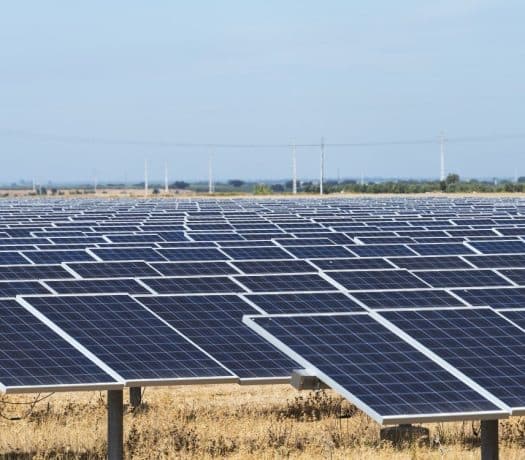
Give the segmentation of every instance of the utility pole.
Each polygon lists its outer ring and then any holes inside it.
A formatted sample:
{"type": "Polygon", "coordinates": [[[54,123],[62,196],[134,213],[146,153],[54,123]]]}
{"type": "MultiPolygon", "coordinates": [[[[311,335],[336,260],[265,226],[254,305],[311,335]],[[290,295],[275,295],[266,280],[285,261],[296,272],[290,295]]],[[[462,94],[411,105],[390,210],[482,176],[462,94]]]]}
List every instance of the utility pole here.
{"type": "Polygon", "coordinates": [[[213,194],[214,190],[213,189],[213,156],[211,153],[209,157],[208,174],[208,188],[209,188],[208,192],[209,194],[213,194]]]}
{"type": "Polygon", "coordinates": [[[36,193],[36,182],[34,178],[33,177],[32,184],[32,190],[35,195],[36,193]]]}
{"type": "Polygon", "coordinates": [[[297,166],[296,149],[296,145],[294,140],[292,147],[292,171],[293,175],[292,180],[292,184],[293,194],[297,194],[297,166]]]}
{"type": "Polygon", "coordinates": [[[165,166],[165,178],[164,176],[165,184],[165,192],[167,195],[169,191],[168,178],[168,164],[166,161],[165,166]]]}
{"type": "Polygon", "coordinates": [[[148,195],[148,165],[147,158],[144,163],[144,192],[146,198],[148,195]]]}
{"type": "Polygon", "coordinates": [[[97,194],[98,182],[97,177],[97,173],[95,169],[94,174],[94,193],[97,194]]]}
{"type": "Polygon", "coordinates": [[[324,137],[322,137],[320,146],[321,150],[320,167],[320,195],[323,195],[324,173],[324,158],[325,154],[324,149],[325,145],[324,144],[324,137]]]}
{"type": "Polygon", "coordinates": [[[444,181],[446,179],[445,172],[445,153],[444,149],[446,140],[443,131],[441,131],[440,136],[440,181],[444,181]]]}

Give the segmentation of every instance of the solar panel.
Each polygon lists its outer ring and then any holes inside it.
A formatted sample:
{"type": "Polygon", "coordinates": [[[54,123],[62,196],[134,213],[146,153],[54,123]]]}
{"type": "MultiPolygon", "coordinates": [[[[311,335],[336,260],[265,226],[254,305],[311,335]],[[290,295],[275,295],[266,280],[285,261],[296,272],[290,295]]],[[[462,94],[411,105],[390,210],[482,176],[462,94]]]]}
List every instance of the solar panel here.
{"type": "Polygon", "coordinates": [[[15,265],[11,266],[0,266],[0,280],[12,281],[19,280],[30,280],[53,279],[73,278],[72,275],[60,265],[15,265]]]}
{"type": "Polygon", "coordinates": [[[521,241],[476,241],[474,242],[469,242],[469,245],[473,247],[477,250],[485,254],[492,254],[515,253],[525,253],[525,242],[521,241]]]}
{"type": "Polygon", "coordinates": [[[231,248],[224,248],[223,251],[234,260],[251,260],[286,259],[290,259],[290,254],[278,247],[233,247],[231,248]]]}
{"type": "Polygon", "coordinates": [[[412,270],[423,269],[460,268],[472,268],[472,266],[457,256],[420,256],[418,257],[402,257],[390,258],[389,261],[397,266],[397,267],[412,270]]]}
{"type": "Polygon", "coordinates": [[[138,262],[105,262],[83,263],[69,263],[66,265],[83,278],[126,278],[152,276],[158,276],[159,274],[145,262],[136,261],[138,262]]]}
{"type": "Polygon", "coordinates": [[[160,278],[145,278],[141,281],[155,292],[161,294],[179,294],[202,293],[235,293],[246,292],[241,286],[228,277],[222,276],[211,276],[202,278],[194,277],[178,277],[170,278],[166,277],[160,278]]]}
{"type": "Polygon", "coordinates": [[[0,300],[0,327],[2,331],[0,335],[0,383],[6,392],[49,391],[83,389],[88,390],[117,388],[121,385],[112,377],[56,333],[39,320],[14,300],[0,300]]]}
{"type": "Polygon", "coordinates": [[[314,259],[310,261],[312,263],[323,270],[355,270],[378,269],[389,269],[394,267],[389,262],[381,258],[351,258],[349,259],[319,259],[321,260],[314,259]]]}
{"type": "Polygon", "coordinates": [[[239,269],[242,273],[247,274],[279,273],[298,273],[317,272],[316,268],[307,262],[302,260],[290,259],[292,260],[251,261],[244,261],[246,262],[238,261],[232,262],[233,265],[239,269]]]}
{"type": "Polygon", "coordinates": [[[175,262],[153,263],[150,264],[153,268],[165,276],[194,276],[217,275],[224,275],[237,274],[240,272],[226,262],[220,262],[209,261],[207,262],[175,262]]]}
{"type": "Polygon", "coordinates": [[[431,290],[383,291],[367,291],[353,292],[352,296],[364,304],[371,309],[425,307],[451,307],[464,306],[465,304],[455,297],[446,291],[433,289],[431,290]]]}
{"type": "Polygon", "coordinates": [[[144,247],[138,248],[105,248],[101,249],[97,248],[89,250],[93,253],[100,259],[104,261],[165,261],[166,259],[153,249],[144,247]]]}
{"type": "Polygon", "coordinates": [[[114,243],[132,243],[153,242],[164,241],[158,234],[147,234],[110,234],[104,235],[107,239],[114,243]]]}
{"type": "Polygon", "coordinates": [[[0,265],[7,265],[24,264],[28,264],[28,260],[24,257],[20,253],[16,252],[0,251],[0,265]]]}
{"type": "Polygon", "coordinates": [[[525,387],[523,383],[525,364],[525,333],[488,308],[465,308],[460,309],[396,311],[382,312],[383,317],[471,379],[513,409],[513,414],[525,413],[525,387]]]}
{"type": "Polygon", "coordinates": [[[525,329],[525,310],[521,309],[517,309],[513,310],[500,310],[499,313],[506,318],[511,321],[519,327],[523,329],[525,329]]]}
{"type": "Polygon", "coordinates": [[[286,249],[296,257],[305,259],[308,258],[331,259],[334,258],[347,258],[355,255],[342,246],[296,246],[294,247],[289,247],[286,249]]]}
{"type": "Polygon", "coordinates": [[[113,279],[94,279],[70,280],[48,281],[46,283],[53,291],[59,294],[103,294],[116,293],[139,294],[148,294],[151,292],[134,279],[124,278],[115,278],[113,279]]]}
{"type": "Polygon", "coordinates": [[[458,255],[473,254],[473,251],[463,244],[457,243],[434,243],[430,244],[423,244],[409,245],[409,247],[419,254],[424,256],[437,255],[458,255]]]}
{"type": "Polygon", "coordinates": [[[503,286],[507,286],[511,284],[496,273],[490,270],[485,270],[481,269],[477,270],[450,270],[428,271],[417,271],[416,275],[433,287],[440,288],[466,287],[503,286]]]}
{"type": "MultiPolygon", "coordinates": [[[[284,247],[299,246],[315,246],[328,245],[332,245],[335,243],[331,239],[327,238],[280,238],[275,241],[284,247]]],[[[346,238],[346,244],[351,242],[346,238]]]]}
{"type": "Polygon", "coordinates": [[[95,259],[83,250],[47,250],[45,251],[27,251],[23,253],[29,260],[36,264],[42,265],[43,264],[59,264],[63,262],[82,261],[94,261],[95,259]]]}
{"type": "Polygon", "coordinates": [[[482,268],[525,268],[525,254],[506,254],[504,255],[494,255],[472,256],[465,256],[466,260],[477,267],[482,268]]]}
{"type": "Polygon", "coordinates": [[[359,257],[377,257],[400,256],[412,256],[416,254],[404,245],[364,245],[362,246],[352,246],[352,252],[356,253],[359,257]]]}
{"type": "Polygon", "coordinates": [[[525,288],[499,288],[464,289],[454,290],[453,292],[471,305],[476,306],[489,306],[495,308],[515,308],[525,306],[525,288]]]}
{"type": "Polygon", "coordinates": [[[325,272],[327,274],[345,288],[352,291],[354,290],[393,289],[415,289],[428,287],[429,286],[417,278],[406,270],[385,270],[383,271],[355,271],[325,272]]]}
{"type": "Polygon", "coordinates": [[[48,294],[51,292],[42,285],[42,284],[36,281],[0,281],[0,297],[16,297],[17,295],[30,294],[48,294]]]}
{"type": "Polygon", "coordinates": [[[302,367],[313,370],[320,379],[367,413],[380,423],[408,423],[418,421],[435,420],[455,413],[463,419],[476,417],[479,412],[497,413],[500,409],[485,398],[367,315],[354,313],[339,315],[280,316],[245,318],[247,324],[297,361],[302,367]]]}
{"type": "Polygon", "coordinates": [[[504,270],[499,270],[499,274],[500,273],[518,285],[525,286],[525,269],[506,269],[504,270]]]}
{"type": "Polygon", "coordinates": [[[144,307],[127,295],[72,296],[25,297],[24,300],[125,379],[128,383],[136,381],[152,384],[172,383],[196,380],[201,381],[232,380],[232,376],[229,372],[191,343],[148,311],[144,307]]]}
{"type": "Polygon", "coordinates": [[[193,248],[189,249],[179,248],[163,248],[156,251],[159,253],[166,259],[170,261],[189,261],[228,260],[227,256],[215,248],[193,248]]]}
{"type": "Polygon", "coordinates": [[[213,296],[179,296],[173,297],[161,296],[136,298],[142,303],[210,354],[242,379],[269,379],[279,378],[283,380],[289,380],[292,370],[296,367],[295,363],[248,328],[242,322],[242,315],[256,313],[256,310],[237,296],[231,295],[217,295],[213,296]]]}
{"type": "Polygon", "coordinates": [[[303,291],[307,292],[322,291],[333,291],[337,289],[322,277],[316,274],[280,274],[278,275],[271,274],[267,275],[240,275],[233,277],[238,281],[248,288],[251,292],[270,292],[303,291]]]}
{"type": "Polygon", "coordinates": [[[252,294],[243,296],[269,314],[279,314],[337,312],[344,312],[363,311],[363,308],[344,294],[339,292],[331,292],[327,293],[299,293],[277,294],[252,294]]]}

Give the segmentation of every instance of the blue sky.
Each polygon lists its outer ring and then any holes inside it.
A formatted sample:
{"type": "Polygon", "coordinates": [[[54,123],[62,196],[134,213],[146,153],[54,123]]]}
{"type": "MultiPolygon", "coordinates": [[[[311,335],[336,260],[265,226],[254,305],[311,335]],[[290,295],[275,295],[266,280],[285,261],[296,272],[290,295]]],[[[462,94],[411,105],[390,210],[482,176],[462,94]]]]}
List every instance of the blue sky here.
{"type": "MultiPolygon", "coordinates": [[[[51,1],[5,2],[0,19],[0,182],[36,177],[41,182],[90,179],[96,170],[99,180],[140,179],[145,158],[149,159],[152,177],[162,178],[164,161],[168,161],[172,179],[206,179],[209,149],[157,146],[156,141],[208,143],[288,143],[294,138],[300,143],[318,142],[321,135],[332,143],[434,138],[442,128],[451,137],[516,133],[525,134],[525,98],[525,3],[515,0],[422,0],[353,2],[345,1],[202,1],[192,2],[154,1],[51,1]],[[136,141],[140,144],[65,142],[51,136],[136,141]]],[[[430,144],[411,146],[379,146],[326,149],[327,176],[358,176],[436,176],[439,172],[439,146],[430,144]]],[[[447,170],[466,176],[514,176],[514,169],[525,176],[525,138],[481,143],[447,145],[447,170]]],[[[289,149],[216,149],[215,173],[218,178],[284,178],[291,174],[289,149]]],[[[298,173],[302,177],[317,177],[318,149],[299,149],[298,173]]]]}

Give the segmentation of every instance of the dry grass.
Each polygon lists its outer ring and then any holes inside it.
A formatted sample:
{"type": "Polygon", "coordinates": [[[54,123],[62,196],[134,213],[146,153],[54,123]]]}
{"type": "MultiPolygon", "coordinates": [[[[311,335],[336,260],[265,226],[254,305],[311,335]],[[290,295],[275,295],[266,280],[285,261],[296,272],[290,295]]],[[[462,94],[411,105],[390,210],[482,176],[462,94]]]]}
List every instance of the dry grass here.
{"type": "MultiPolygon", "coordinates": [[[[479,459],[479,424],[470,422],[430,425],[432,447],[407,446],[399,450],[379,440],[379,426],[331,392],[320,394],[298,393],[289,386],[271,386],[241,387],[234,385],[182,387],[147,389],[142,407],[134,411],[127,408],[125,418],[125,441],[126,457],[136,459],[197,459],[226,457],[230,459],[361,459],[366,460],[399,459],[479,459]],[[340,413],[348,418],[339,418],[340,413]]],[[[106,402],[104,393],[71,393],[54,395],[38,404],[30,415],[20,420],[10,421],[3,418],[0,422],[0,459],[100,459],[105,457],[106,445],[106,402]]],[[[500,423],[502,458],[511,460],[524,459],[525,419],[515,418],[500,423]]],[[[2,408],[3,416],[26,415],[28,407],[3,403],[2,408]]],[[[9,402],[28,401],[28,396],[4,397],[9,402]]]]}

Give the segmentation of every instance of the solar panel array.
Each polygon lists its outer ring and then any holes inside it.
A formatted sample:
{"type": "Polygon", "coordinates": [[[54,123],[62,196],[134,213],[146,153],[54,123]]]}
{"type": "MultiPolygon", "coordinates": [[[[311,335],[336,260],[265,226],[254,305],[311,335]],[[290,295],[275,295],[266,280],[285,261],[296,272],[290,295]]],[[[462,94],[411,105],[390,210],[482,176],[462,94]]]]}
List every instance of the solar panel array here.
{"type": "Polygon", "coordinates": [[[285,382],[295,368],[306,367],[381,422],[466,418],[495,418],[522,411],[525,396],[517,383],[525,378],[525,367],[516,356],[523,355],[522,339],[525,335],[525,202],[519,199],[447,198],[376,199],[174,200],[6,200],[0,202],[0,319],[6,331],[0,356],[0,388],[6,391],[29,391],[40,388],[58,390],[200,382],[285,382]],[[495,356],[489,365],[480,365],[485,356],[495,356]],[[46,350],[47,359],[37,350],[46,350]]]}

